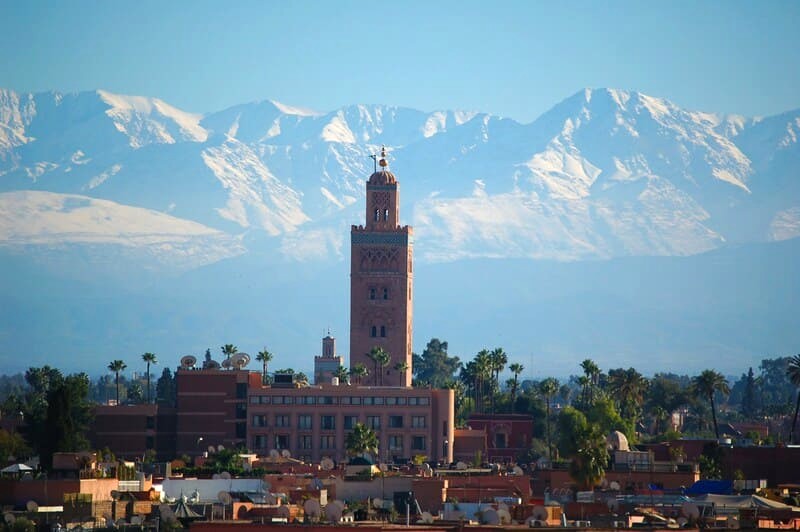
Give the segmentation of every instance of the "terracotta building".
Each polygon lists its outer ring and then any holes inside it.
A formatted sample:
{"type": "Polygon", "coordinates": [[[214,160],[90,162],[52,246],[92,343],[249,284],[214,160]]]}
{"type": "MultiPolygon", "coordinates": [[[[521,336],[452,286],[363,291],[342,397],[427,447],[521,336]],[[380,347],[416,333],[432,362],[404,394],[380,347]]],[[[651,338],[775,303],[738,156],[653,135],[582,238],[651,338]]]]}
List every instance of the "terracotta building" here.
{"type": "Polygon", "coordinates": [[[366,184],[366,225],[351,226],[351,304],[350,327],[350,368],[362,363],[371,371],[371,383],[392,386],[411,386],[413,295],[412,240],[412,227],[399,225],[399,191],[397,179],[388,169],[385,150],[381,150],[380,169],[372,174],[366,184]],[[390,363],[379,370],[383,374],[378,377],[373,370],[374,365],[368,356],[373,347],[381,347],[390,355],[390,363]],[[405,363],[409,369],[402,371],[394,369],[398,363],[405,363]]]}

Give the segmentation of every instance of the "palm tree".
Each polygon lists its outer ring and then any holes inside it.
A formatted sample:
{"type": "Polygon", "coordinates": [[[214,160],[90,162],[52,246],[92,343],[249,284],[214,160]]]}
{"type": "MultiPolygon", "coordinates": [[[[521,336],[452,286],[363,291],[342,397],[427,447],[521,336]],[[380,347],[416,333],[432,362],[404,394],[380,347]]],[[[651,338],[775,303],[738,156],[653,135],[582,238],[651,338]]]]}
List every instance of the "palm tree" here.
{"type": "Polygon", "coordinates": [[[583,436],[576,453],[572,458],[569,468],[570,476],[578,483],[579,487],[585,490],[591,489],[604,477],[609,458],[605,438],[596,430],[591,430],[583,436]]]}
{"type": "MultiPolygon", "coordinates": [[[[787,368],[786,373],[791,382],[797,387],[800,387],[800,353],[790,358],[787,368]]],[[[800,410],[800,392],[799,390],[790,434],[790,443],[794,443],[794,438],[798,415],[798,410],[800,410]]]]}
{"type": "Polygon", "coordinates": [[[380,383],[382,386],[382,368],[390,362],[390,355],[381,347],[375,345],[367,356],[373,361],[375,375],[373,380],[375,385],[378,386],[378,377],[380,376],[380,383]],[[378,372],[378,366],[382,367],[381,368],[380,374],[378,372]]]}
{"type": "Polygon", "coordinates": [[[357,384],[361,384],[364,377],[368,376],[368,371],[365,365],[361,363],[357,363],[356,365],[352,367],[350,371],[350,375],[356,380],[357,384]]]}
{"type": "Polygon", "coordinates": [[[625,370],[621,369],[609,371],[608,378],[609,389],[613,398],[616,400],[621,414],[623,418],[636,422],[644,399],[644,395],[649,384],[648,380],[641,375],[638,371],[633,368],[625,370]]]}
{"type": "Polygon", "coordinates": [[[108,369],[115,373],[116,393],[116,404],[119,405],[120,404],[119,395],[119,373],[127,368],[127,366],[124,361],[120,360],[114,360],[108,364],[108,369]]]}
{"type": "Polygon", "coordinates": [[[491,379],[492,370],[491,355],[489,351],[483,348],[476,356],[474,362],[475,377],[476,383],[475,387],[476,399],[475,404],[479,413],[483,413],[483,403],[485,387],[484,382],[487,377],[491,379]]]}
{"type": "Polygon", "coordinates": [[[267,367],[268,363],[273,359],[273,355],[264,347],[263,351],[259,351],[256,357],[256,360],[262,362],[262,384],[268,384],[267,367]]]}
{"type": "Polygon", "coordinates": [[[513,374],[513,383],[511,387],[511,413],[514,414],[514,405],[516,397],[518,386],[518,377],[524,369],[524,365],[517,363],[512,363],[509,367],[513,374]]]}
{"type": "Polygon", "coordinates": [[[375,456],[378,452],[378,439],[374,430],[359,422],[354,425],[352,432],[347,434],[345,444],[347,452],[352,456],[356,456],[368,454],[375,456]]]}
{"type": "Polygon", "coordinates": [[[384,372],[383,368],[389,365],[391,358],[389,353],[382,349],[381,348],[377,355],[377,359],[380,370],[380,385],[383,386],[383,378],[384,372]]]}
{"type": "Polygon", "coordinates": [[[588,359],[583,360],[580,365],[584,372],[584,374],[588,380],[588,384],[586,388],[586,395],[585,400],[587,405],[593,403],[595,399],[595,393],[599,383],[600,374],[601,372],[599,367],[593,360],[586,358],[588,359]]]}
{"type": "Polygon", "coordinates": [[[349,376],[349,371],[343,366],[341,365],[334,371],[333,376],[337,378],[340,384],[346,383],[349,376]]]}
{"type": "Polygon", "coordinates": [[[407,372],[409,368],[408,364],[404,361],[402,362],[398,362],[394,367],[395,370],[401,373],[402,377],[402,381],[404,384],[405,380],[406,372],[407,372]]]}
{"type": "Polygon", "coordinates": [[[499,375],[503,370],[508,362],[508,357],[502,348],[498,347],[490,353],[490,369],[494,374],[494,384],[492,387],[492,394],[491,398],[492,404],[492,412],[495,412],[495,401],[496,395],[499,390],[499,375]]]}
{"type": "Polygon", "coordinates": [[[151,387],[150,364],[157,364],[157,356],[153,353],[147,352],[142,355],[142,360],[146,362],[147,367],[146,371],[147,383],[147,402],[150,403],[151,401],[151,387]]]}
{"type": "Polygon", "coordinates": [[[551,439],[550,422],[550,409],[552,397],[558,392],[559,386],[559,382],[554,378],[547,378],[539,383],[539,392],[545,397],[546,407],[546,436],[548,451],[548,456],[552,461],[553,452],[551,439]]]}
{"type": "Polygon", "coordinates": [[[231,344],[226,344],[220,347],[222,352],[226,357],[226,359],[230,359],[232,355],[236,354],[238,352],[238,348],[235,345],[231,344]]]}
{"type": "Polygon", "coordinates": [[[719,439],[719,431],[717,423],[714,397],[717,392],[721,393],[727,396],[731,391],[726,380],[723,375],[713,370],[708,369],[692,379],[692,392],[695,397],[702,398],[709,400],[711,407],[712,415],[716,438],[719,439]]]}

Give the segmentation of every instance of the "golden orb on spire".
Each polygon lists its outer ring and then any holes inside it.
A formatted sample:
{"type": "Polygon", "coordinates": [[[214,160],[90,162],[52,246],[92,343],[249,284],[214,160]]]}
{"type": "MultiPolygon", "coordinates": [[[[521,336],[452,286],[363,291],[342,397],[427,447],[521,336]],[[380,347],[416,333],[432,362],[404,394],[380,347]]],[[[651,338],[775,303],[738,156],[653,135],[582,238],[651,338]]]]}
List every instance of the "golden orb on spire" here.
{"type": "Polygon", "coordinates": [[[388,165],[388,163],[386,159],[386,155],[387,155],[385,146],[382,146],[381,151],[381,158],[379,162],[379,164],[382,168],[386,168],[388,165]]]}

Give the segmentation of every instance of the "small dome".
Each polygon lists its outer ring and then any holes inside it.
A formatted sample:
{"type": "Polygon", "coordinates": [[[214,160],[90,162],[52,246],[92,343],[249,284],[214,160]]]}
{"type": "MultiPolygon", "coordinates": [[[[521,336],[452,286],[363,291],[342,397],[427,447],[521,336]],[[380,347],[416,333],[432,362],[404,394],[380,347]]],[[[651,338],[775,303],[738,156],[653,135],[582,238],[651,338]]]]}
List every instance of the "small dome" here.
{"type": "Polygon", "coordinates": [[[612,450],[624,451],[628,451],[630,450],[628,441],[626,436],[622,432],[618,431],[612,431],[607,440],[608,445],[610,446],[612,450]]]}
{"type": "Polygon", "coordinates": [[[369,185],[393,185],[397,183],[395,176],[390,171],[386,170],[381,170],[372,174],[369,179],[368,182],[369,185]]]}

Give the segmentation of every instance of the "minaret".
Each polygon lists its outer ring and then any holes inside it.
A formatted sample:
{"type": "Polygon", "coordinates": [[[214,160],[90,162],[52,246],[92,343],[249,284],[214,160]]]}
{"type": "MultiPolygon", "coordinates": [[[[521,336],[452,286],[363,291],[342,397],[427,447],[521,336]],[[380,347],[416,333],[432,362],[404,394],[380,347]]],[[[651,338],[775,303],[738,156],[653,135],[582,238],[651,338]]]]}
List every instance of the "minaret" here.
{"type": "Polygon", "coordinates": [[[411,386],[412,344],[413,273],[412,266],[412,227],[399,225],[399,196],[397,179],[388,169],[385,147],[380,154],[379,166],[366,183],[366,225],[351,227],[351,306],[350,329],[350,368],[360,363],[365,365],[370,375],[361,382],[366,385],[411,386]],[[375,373],[375,363],[367,356],[375,346],[384,349],[390,356],[389,363],[375,373]],[[403,362],[407,365],[407,371],[398,371],[394,367],[403,362]]]}

